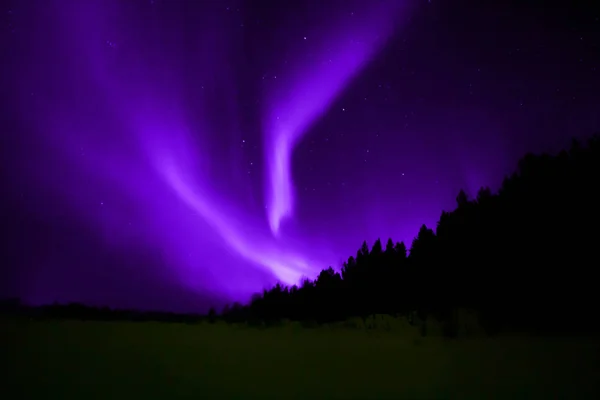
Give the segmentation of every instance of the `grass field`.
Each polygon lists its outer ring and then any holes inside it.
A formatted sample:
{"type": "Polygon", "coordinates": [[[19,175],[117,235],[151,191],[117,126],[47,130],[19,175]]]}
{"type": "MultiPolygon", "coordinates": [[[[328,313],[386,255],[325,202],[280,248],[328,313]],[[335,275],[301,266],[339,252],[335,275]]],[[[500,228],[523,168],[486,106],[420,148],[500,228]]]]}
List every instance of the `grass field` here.
{"type": "Polygon", "coordinates": [[[291,327],[262,330],[221,325],[55,321],[44,322],[4,320],[1,329],[6,349],[1,361],[4,378],[8,378],[3,390],[11,394],[5,399],[166,399],[191,398],[195,399],[250,398],[304,399],[327,398],[354,399],[600,399],[600,340],[588,338],[545,338],[507,337],[449,340],[394,332],[370,333],[358,330],[318,328],[310,330],[291,327]]]}

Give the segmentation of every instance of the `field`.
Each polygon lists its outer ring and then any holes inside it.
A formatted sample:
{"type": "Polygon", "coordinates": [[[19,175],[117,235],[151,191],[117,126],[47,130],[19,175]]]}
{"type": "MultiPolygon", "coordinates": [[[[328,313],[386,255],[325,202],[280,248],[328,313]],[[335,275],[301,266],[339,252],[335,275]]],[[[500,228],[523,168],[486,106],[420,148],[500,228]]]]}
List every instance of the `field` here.
{"type": "Polygon", "coordinates": [[[326,328],[304,329],[292,326],[264,329],[203,324],[193,325],[178,324],[56,321],[37,322],[4,320],[0,329],[6,348],[0,362],[10,399],[32,398],[83,399],[181,398],[208,399],[218,398],[295,399],[335,398],[344,399],[552,399],[585,399],[600,398],[600,340],[588,338],[548,338],[506,337],[448,340],[432,337],[419,338],[418,334],[326,328]]]}

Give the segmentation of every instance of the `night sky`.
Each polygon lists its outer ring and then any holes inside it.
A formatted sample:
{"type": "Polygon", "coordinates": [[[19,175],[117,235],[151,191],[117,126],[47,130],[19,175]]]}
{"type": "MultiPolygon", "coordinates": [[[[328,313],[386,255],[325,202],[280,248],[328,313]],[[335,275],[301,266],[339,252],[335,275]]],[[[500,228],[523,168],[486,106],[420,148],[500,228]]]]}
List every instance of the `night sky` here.
{"type": "Polygon", "coordinates": [[[495,190],[525,152],[556,151],[568,145],[572,137],[587,137],[600,129],[600,12],[568,1],[555,10],[529,1],[343,0],[278,1],[76,0],[13,0],[0,5],[1,94],[2,263],[0,294],[18,296],[30,302],[75,301],[123,307],[188,310],[232,300],[241,300],[275,282],[296,283],[303,276],[312,277],[329,264],[336,268],[365,241],[392,238],[410,243],[422,223],[434,227],[442,210],[452,210],[461,187],[473,196],[481,185],[495,190]]]}

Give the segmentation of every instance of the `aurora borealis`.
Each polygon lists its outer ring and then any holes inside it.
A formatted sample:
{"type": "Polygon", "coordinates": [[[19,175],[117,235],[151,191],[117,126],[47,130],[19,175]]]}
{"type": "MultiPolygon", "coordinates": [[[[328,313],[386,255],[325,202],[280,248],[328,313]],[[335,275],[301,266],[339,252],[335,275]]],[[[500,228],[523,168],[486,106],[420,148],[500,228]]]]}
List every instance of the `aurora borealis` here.
{"type": "Polygon", "coordinates": [[[505,35],[514,20],[485,24],[498,10],[468,10],[470,26],[450,7],[424,1],[305,1],[269,6],[270,2],[185,1],[51,0],[9,5],[10,32],[1,43],[12,59],[1,82],[9,88],[3,161],[14,225],[9,257],[21,266],[9,272],[11,290],[34,302],[71,301],[139,307],[185,308],[196,300],[174,300],[184,292],[203,297],[241,300],[278,280],[291,285],[329,265],[336,267],[364,241],[390,237],[409,243],[423,222],[433,226],[442,209],[450,209],[461,186],[472,194],[482,185],[495,187],[525,151],[554,149],[573,135],[589,134],[599,127],[597,61],[589,47],[595,36],[580,32],[561,43],[563,32],[550,23],[505,35]],[[536,54],[547,48],[541,43],[557,43],[565,51],[552,53],[557,63],[542,62],[536,54]],[[487,40],[494,33],[506,36],[492,47],[487,40]],[[550,33],[536,34],[544,25],[550,33]]]}

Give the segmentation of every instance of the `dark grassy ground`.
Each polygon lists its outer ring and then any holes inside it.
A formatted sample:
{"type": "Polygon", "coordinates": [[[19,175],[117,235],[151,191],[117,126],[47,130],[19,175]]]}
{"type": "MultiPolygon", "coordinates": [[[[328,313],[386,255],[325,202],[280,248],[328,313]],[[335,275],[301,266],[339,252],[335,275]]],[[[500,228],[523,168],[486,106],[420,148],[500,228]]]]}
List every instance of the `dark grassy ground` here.
{"type": "Polygon", "coordinates": [[[306,330],[290,327],[261,330],[220,325],[201,325],[57,321],[41,322],[4,320],[1,327],[6,347],[0,361],[6,383],[3,390],[6,399],[83,399],[186,398],[202,399],[233,398],[280,399],[303,398],[377,399],[386,398],[418,399],[600,399],[600,340],[588,338],[547,338],[507,337],[448,340],[430,337],[421,339],[412,332],[367,333],[362,331],[323,328],[306,330]]]}

